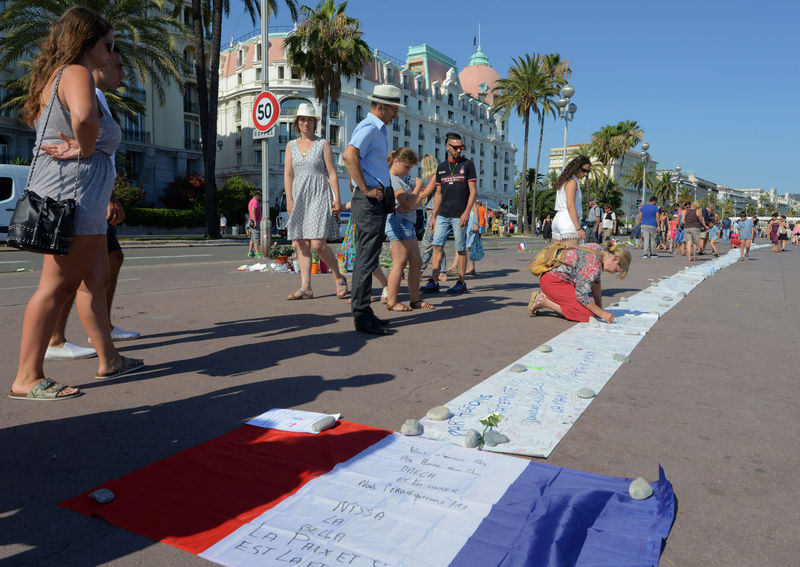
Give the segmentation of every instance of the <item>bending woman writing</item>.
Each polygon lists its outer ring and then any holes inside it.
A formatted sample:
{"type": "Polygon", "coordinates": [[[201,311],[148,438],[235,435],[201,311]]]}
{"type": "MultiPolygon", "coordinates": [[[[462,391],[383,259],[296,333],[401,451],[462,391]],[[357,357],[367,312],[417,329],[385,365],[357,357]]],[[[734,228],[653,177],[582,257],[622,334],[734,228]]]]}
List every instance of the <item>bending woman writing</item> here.
{"type": "Polygon", "coordinates": [[[603,271],[618,274],[619,279],[626,277],[629,268],[631,257],[627,250],[618,248],[613,245],[605,248],[595,244],[587,244],[579,248],[570,248],[565,251],[562,258],[562,264],[540,276],[540,292],[533,295],[529,304],[529,315],[533,317],[543,308],[551,309],[571,321],[586,322],[592,317],[596,316],[611,324],[614,320],[613,315],[603,309],[600,277],[603,271]]]}

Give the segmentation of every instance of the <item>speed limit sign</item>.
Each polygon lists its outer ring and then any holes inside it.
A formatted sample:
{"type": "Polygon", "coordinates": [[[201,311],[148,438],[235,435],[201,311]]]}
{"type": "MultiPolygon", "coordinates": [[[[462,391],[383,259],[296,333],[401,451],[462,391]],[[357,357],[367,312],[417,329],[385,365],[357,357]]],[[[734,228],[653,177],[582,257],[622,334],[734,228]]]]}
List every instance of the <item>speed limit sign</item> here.
{"type": "Polygon", "coordinates": [[[255,100],[253,108],[253,124],[258,131],[266,132],[277,122],[280,110],[279,104],[275,96],[270,91],[264,91],[259,94],[255,100]]]}

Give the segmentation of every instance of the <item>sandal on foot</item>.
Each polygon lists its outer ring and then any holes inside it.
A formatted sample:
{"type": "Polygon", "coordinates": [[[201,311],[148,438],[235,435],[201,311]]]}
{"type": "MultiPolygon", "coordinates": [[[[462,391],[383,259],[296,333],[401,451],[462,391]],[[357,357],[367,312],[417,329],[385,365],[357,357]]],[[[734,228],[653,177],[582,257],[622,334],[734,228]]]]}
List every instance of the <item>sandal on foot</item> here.
{"type": "Polygon", "coordinates": [[[313,299],[313,292],[310,290],[303,290],[301,289],[290,295],[285,300],[296,300],[313,299]]]}
{"type": "Polygon", "coordinates": [[[541,307],[541,304],[545,297],[543,293],[539,292],[532,292],[528,305],[528,313],[530,317],[535,317],[541,307]]]}
{"type": "Polygon", "coordinates": [[[344,299],[348,292],[348,285],[345,277],[344,283],[337,282],[336,287],[336,297],[340,299],[344,299]]]}
{"type": "Polygon", "coordinates": [[[401,303],[389,304],[387,301],[386,307],[387,311],[403,312],[407,312],[412,310],[411,308],[401,303]]]}
{"type": "Polygon", "coordinates": [[[138,370],[144,366],[143,360],[122,356],[122,363],[119,369],[105,374],[98,374],[94,377],[98,380],[107,380],[114,379],[125,374],[138,370]]]}
{"type": "Polygon", "coordinates": [[[421,299],[417,301],[411,301],[409,304],[412,310],[416,310],[420,309],[427,310],[431,310],[435,308],[432,304],[430,304],[425,301],[421,299]]]}
{"type": "Polygon", "coordinates": [[[78,391],[68,394],[60,395],[62,391],[71,387],[45,377],[26,394],[16,393],[12,391],[8,395],[9,399],[32,401],[55,401],[68,399],[80,396],[82,392],[78,391]]]}

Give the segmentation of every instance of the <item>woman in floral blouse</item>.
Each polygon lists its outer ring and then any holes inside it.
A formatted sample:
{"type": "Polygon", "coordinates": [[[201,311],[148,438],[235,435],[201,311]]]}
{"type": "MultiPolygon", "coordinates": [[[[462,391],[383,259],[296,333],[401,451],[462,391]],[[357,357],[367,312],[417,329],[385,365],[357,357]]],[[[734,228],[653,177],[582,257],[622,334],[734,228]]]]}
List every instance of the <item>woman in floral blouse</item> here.
{"type": "Polygon", "coordinates": [[[564,253],[561,265],[543,274],[540,279],[540,292],[532,296],[529,306],[529,315],[533,317],[543,308],[548,308],[562,315],[569,321],[587,322],[595,315],[608,323],[615,321],[613,315],[602,308],[602,293],[600,278],[602,272],[617,273],[620,280],[627,275],[631,257],[628,251],[612,245],[604,247],[594,244],[587,244],[579,248],[569,248],[564,253]]]}

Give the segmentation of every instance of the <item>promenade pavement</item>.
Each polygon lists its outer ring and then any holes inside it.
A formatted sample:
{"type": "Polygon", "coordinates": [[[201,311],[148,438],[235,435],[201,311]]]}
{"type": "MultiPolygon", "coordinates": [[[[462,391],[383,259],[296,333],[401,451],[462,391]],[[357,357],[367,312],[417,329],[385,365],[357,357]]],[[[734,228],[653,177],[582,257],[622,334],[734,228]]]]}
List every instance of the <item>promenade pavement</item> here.
{"type": "MultiPolygon", "coordinates": [[[[268,408],[281,407],[343,413],[343,419],[395,430],[405,421],[451,399],[572,325],[555,316],[526,317],[526,303],[536,281],[525,269],[533,253],[516,251],[517,239],[485,239],[486,259],[478,264],[479,276],[469,280],[469,294],[432,296],[436,311],[394,314],[375,304],[377,315],[391,319],[395,336],[373,337],[354,332],[347,304],[335,298],[331,276],[314,276],[315,300],[290,302],[283,299],[298,286],[296,275],[235,272],[237,262],[185,265],[179,270],[125,265],[113,315],[122,328],[141,330],[143,338],[118,345],[125,354],[145,357],[145,370],[103,384],[93,380],[96,360],[47,363],[49,376],[84,388],[84,397],[59,403],[25,403],[0,399],[0,443],[4,460],[0,472],[0,565],[203,565],[200,558],[58,507],[57,503],[114,478],[229,431],[268,408]]],[[[667,566],[796,565],[800,530],[795,478],[799,465],[798,356],[794,336],[800,314],[800,248],[781,254],[755,250],[749,262],[737,263],[702,283],[656,324],[545,462],[607,475],[656,479],[658,464],[663,465],[678,497],[677,517],[660,563],[667,566]]],[[[39,273],[0,274],[1,361],[7,389],[15,370],[23,311],[39,273]]],[[[635,251],[628,279],[603,278],[607,301],[647,288],[650,280],[679,271],[687,262],[678,256],[644,260],[635,251]]],[[[85,338],[77,317],[72,317],[67,336],[85,338]]]]}

